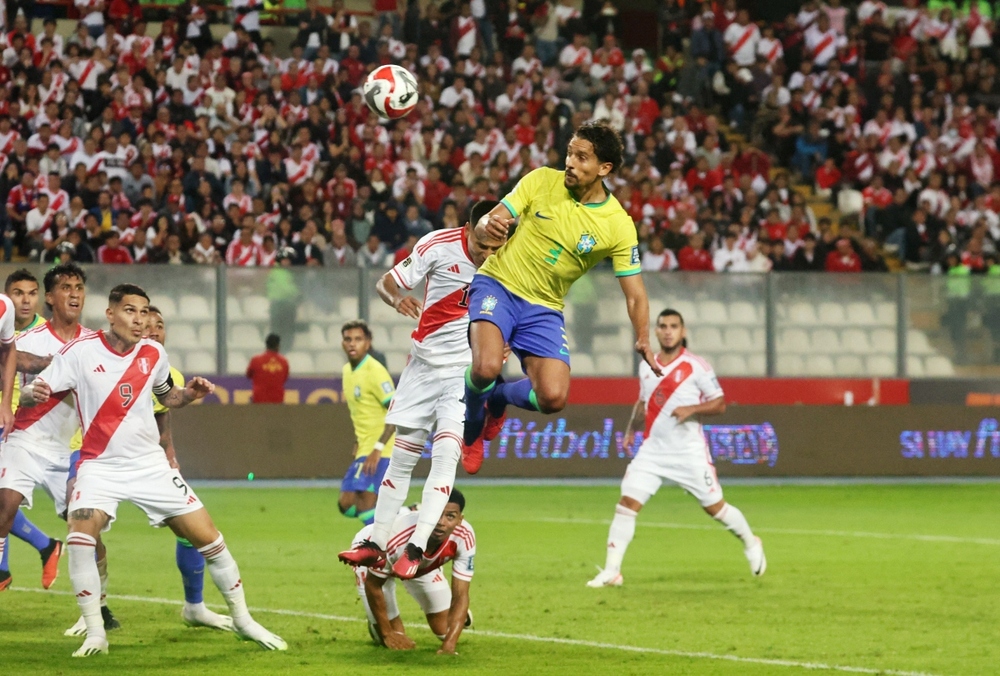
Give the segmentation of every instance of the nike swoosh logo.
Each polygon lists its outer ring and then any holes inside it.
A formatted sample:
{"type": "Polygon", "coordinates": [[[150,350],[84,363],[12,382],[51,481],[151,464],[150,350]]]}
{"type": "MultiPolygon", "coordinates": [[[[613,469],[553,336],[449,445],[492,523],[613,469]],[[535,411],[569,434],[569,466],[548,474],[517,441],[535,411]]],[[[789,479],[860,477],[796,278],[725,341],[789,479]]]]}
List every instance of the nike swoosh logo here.
{"type": "Polygon", "coordinates": [[[562,355],[569,356],[569,352],[565,349],[560,349],[560,354],[562,355]]]}
{"type": "Polygon", "coordinates": [[[553,220],[551,219],[553,218],[542,215],[539,211],[536,211],[535,214],[536,218],[542,219],[545,220],[553,220]]]}

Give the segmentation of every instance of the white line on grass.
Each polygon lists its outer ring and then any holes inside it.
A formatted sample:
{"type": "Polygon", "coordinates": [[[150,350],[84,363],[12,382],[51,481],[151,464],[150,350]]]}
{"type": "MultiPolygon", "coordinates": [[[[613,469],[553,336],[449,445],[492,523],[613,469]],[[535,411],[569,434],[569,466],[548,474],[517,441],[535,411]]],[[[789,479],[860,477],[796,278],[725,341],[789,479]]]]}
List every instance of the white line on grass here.
{"type": "MultiPolygon", "coordinates": [[[[496,638],[564,645],[693,659],[702,659],[761,665],[852,673],[894,676],[935,676],[931,673],[838,665],[791,660],[745,657],[704,652],[652,648],[555,637],[549,637],[484,630],[470,630],[474,635],[496,638]]],[[[274,614],[339,622],[364,622],[364,618],[324,614],[287,609],[249,608],[253,612],[274,614]]],[[[108,595],[107,599],[181,606],[183,602],[176,599],[127,595],[108,595]]],[[[72,592],[68,591],[13,587],[12,591],[73,596],[72,592]]],[[[219,604],[205,604],[210,607],[226,608],[219,604]]]]}
{"type": "MultiPolygon", "coordinates": [[[[753,527],[755,532],[793,535],[845,537],[890,540],[908,540],[928,542],[975,544],[993,546],[1000,546],[1000,539],[963,537],[943,535],[911,534],[880,533],[876,532],[823,530],[753,527]]],[[[655,528],[690,530],[718,530],[720,526],[714,525],[646,522],[639,520],[637,525],[655,528]]],[[[609,525],[611,520],[558,518],[525,519],[532,522],[588,525],[609,525]]]]}

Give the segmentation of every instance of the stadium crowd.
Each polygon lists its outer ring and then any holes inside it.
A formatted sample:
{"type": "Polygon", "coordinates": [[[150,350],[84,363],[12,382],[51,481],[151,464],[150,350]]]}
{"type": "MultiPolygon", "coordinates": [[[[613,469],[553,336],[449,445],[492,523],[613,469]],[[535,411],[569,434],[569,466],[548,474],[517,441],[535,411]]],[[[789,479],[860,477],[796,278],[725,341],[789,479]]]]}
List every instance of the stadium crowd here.
{"type": "Polygon", "coordinates": [[[561,167],[562,151],[576,126],[589,119],[605,119],[624,135],[627,156],[611,187],[638,227],[645,270],[759,271],[780,270],[876,271],[886,269],[885,251],[914,268],[995,273],[1000,232],[1000,157],[996,145],[1000,91],[992,16],[986,2],[957,7],[948,0],[892,8],[867,0],[856,6],[809,1],[779,24],[758,23],[734,2],[662,2],[659,55],[619,47],[619,9],[613,0],[452,1],[425,3],[379,0],[374,16],[352,16],[339,0],[323,12],[316,0],[290,22],[298,32],[287,55],[261,36],[259,0],[233,0],[233,30],[216,42],[200,0],[185,1],[152,38],[135,1],[74,0],[83,18],[68,39],[57,33],[54,19],[27,21],[23,3],[9,3],[0,61],[0,180],[5,254],[83,262],[257,265],[387,266],[406,257],[417,239],[431,230],[463,225],[473,201],[505,194],[523,174],[539,166],[561,167]],[[368,71],[385,63],[400,63],[419,77],[422,99],[410,117],[388,125],[368,111],[358,89],[368,71]],[[836,205],[857,202],[858,218],[816,218],[796,184],[805,182],[836,205]]]}

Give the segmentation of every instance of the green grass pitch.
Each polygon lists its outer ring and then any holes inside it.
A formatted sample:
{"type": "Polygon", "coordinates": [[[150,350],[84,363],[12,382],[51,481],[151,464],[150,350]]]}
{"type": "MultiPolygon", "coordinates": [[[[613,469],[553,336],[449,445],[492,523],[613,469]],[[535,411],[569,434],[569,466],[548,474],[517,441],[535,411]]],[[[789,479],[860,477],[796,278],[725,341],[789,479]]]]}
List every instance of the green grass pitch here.
{"type": "MultiPolygon", "coordinates": [[[[624,567],[624,588],[592,590],[583,586],[603,560],[606,531],[618,493],[614,487],[468,487],[466,515],[478,533],[478,552],[471,599],[478,631],[463,634],[458,657],[436,656],[436,643],[411,599],[402,597],[403,618],[419,647],[414,653],[393,653],[372,647],[362,617],[349,571],[334,558],[360,526],[338,515],[335,489],[206,489],[199,491],[236,556],[256,618],[289,641],[289,652],[273,655],[225,634],[182,626],[178,607],[155,599],[182,600],[182,588],[173,560],[173,539],[167,531],[150,529],[136,508],[123,505],[108,542],[112,593],[111,605],[124,627],[110,635],[111,655],[85,660],[69,659],[81,640],[60,635],[78,617],[64,563],[53,593],[41,593],[38,557],[25,543],[12,539],[13,590],[0,594],[0,650],[4,674],[370,674],[782,674],[841,668],[865,673],[994,674],[1000,672],[1000,518],[994,509],[998,485],[729,486],[725,496],[742,509],[765,543],[770,567],[763,579],[751,579],[738,542],[699,510],[696,503],[676,489],[664,490],[644,510],[624,567]]],[[[64,532],[41,495],[30,517],[52,534],[64,532]]],[[[221,598],[206,579],[206,601],[219,604],[221,598]]]]}

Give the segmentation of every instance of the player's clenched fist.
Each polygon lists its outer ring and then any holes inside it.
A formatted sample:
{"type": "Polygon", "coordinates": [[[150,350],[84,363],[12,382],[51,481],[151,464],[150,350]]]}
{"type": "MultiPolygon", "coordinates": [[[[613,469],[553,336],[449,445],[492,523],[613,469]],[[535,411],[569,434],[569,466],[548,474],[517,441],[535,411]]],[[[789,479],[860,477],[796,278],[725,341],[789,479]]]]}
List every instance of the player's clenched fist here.
{"type": "Polygon", "coordinates": [[[397,312],[405,316],[415,319],[419,319],[422,308],[421,303],[415,298],[411,296],[402,296],[396,304],[395,308],[397,312]]]}
{"type": "Polygon", "coordinates": [[[201,399],[208,395],[213,393],[215,388],[214,384],[202,377],[193,377],[187,384],[185,388],[185,392],[188,398],[193,401],[201,399]]]}
{"type": "Polygon", "coordinates": [[[51,389],[48,383],[40,378],[35,378],[30,385],[30,395],[32,400],[37,404],[45,403],[51,395],[51,389]]]}
{"type": "Polygon", "coordinates": [[[515,218],[506,218],[493,214],[487,214],[481,218],[477,224],[477,229],[485,232],[488,237],[492,239],[503,240],[507,237],[509,226],[514,222],[515,218]]]}

